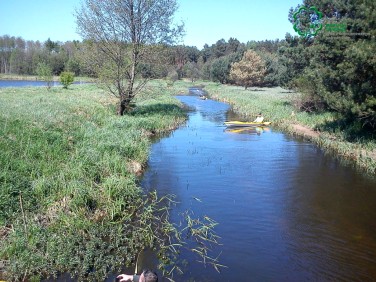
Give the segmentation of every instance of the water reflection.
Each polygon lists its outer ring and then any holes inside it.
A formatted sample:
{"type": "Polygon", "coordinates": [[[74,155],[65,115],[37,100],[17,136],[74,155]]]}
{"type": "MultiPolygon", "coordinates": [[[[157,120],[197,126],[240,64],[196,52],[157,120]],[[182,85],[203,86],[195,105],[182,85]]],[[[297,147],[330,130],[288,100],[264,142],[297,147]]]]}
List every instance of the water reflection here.
{"type": "Polygon", "coordinates": [[[163,139],[153,145],[149,161],[149,168],[144,177],[142,184],[145,189],[156,188],[159,192],[176,194],[180,203],[172,212],[173,219],[177,222],[181,220],[179,213],[191,208],[196,215],[208,215],[219,222],[218,231],[222,245],[214,250],[222,253],[221,262],[229,267],[220,274],[195,262],[197,258],[184,251],[181,256],[189,261],[185,274],[176,280],[181,281],[192,279],[196,281],[242,281],[369,280],[376,277],[376,220],[376,180],[365,177],[350,167],[344,166],[312,144],[288,136],[269,128],[263,128],[259,135],[255,128],[237,132],[228,131],[223,125],[229,110],[228,105],[208,100],[201,100],[196,97],[179,97],[183,102],[198,110],[190,112],[188,122],[168,138],[163,139]],[[193,199],[198,197],[202,202],[193,199]]]}
{"type": "Polygon", "coordinates": [[[261,133],[270,131],[270,128],[266,127],[229,127],[231,128],[227,128],[224,130],[228,133],[241,134],[255,134],[260,135],[261,133]]]}

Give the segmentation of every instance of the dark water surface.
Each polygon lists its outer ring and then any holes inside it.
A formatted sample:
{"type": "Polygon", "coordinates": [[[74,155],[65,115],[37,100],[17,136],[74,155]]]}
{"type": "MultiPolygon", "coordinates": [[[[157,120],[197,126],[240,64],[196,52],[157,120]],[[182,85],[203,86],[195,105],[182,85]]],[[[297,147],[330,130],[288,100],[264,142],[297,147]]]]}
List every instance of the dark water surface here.
{"type": "Polygon", "coordinates": [[[174,278],[178,281],[282,281],[363,281],[376,280],[376,179],[363,175],[349,166],[344,166],[312,144],[289,136],[272,129],[235,132],[226,131],[222,124],[227,118],[229,105],[209,100],[201,100],[197,97],[181,96],[180,100],[197,110],[189,113],[189,119],[186,124],[153,145],[148,166],[141,185],[146,189],[157,189],[161,194],[176,193],[179,203],[172,212],[174,220],[180,221],[179,213],[189,208],[198,216],[208,215],[219,223],[216,229],[223,245],[215,248],[216,253],[222,252],[220,262],[228,267],[219,274],[211,267],[206,267],[196,262],[197,258],[183,251],[182,257],[187,258],[189,263],[184,276],[174,278]]]}

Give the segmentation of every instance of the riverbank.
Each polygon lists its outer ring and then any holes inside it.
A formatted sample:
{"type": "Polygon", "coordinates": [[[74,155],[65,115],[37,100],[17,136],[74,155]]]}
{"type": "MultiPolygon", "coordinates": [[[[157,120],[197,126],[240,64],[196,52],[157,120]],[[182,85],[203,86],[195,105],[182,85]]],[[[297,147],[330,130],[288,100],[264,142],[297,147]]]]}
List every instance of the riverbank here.
{"type": "Polygon", "coordinates": [[[79,281],[86,280],[103,281],[109,271],[119,271],[122,267],[131,265],[139,251],[146,245],[153,247],[155,227],[149,223],[156,217],[148,208],[159,199],[145,196],[137,184],[137,178],[146,163],[151,142],[151,136],[174,129],[185,120],[186,116],[179,102],[171,96],[185,88],[185,83],[167,88],[165,81],[152,81],[137,100],[137,107],[132,113],[122,117],[116,116],[116,99],[94,85],[72,85],[69,89],[55,88],[48,90],[44,88],[0,88],[0,220],[0,268],[12,280],[32,279],[36,281],[47,276],[67,272],[76,277],[79,281]]]}
{"type": "Polygon", "coordinates": [[[355,164],[360,168],[365,171],[372,174],[376,174],[376,143],[375,138],[364,136],[354,137],[351,133],[340,129],[335,122],[335,114],[329,112],[312,114],[304,112],[297,112],[293,106],[293,102],[299,94],[278,87],[274,88],[251,88],[246,90],[242,87],[223,85],[210,82],[197,83],[204,85],[211,98],[231,104],[236,112],[244,116],[244,120],[253,120],[258,113],[261,111],[266,119],[272,121],[274,125],[291,134],[307,138],[329,152],[334,152],[342,161],[349,161],[355,164]]]}

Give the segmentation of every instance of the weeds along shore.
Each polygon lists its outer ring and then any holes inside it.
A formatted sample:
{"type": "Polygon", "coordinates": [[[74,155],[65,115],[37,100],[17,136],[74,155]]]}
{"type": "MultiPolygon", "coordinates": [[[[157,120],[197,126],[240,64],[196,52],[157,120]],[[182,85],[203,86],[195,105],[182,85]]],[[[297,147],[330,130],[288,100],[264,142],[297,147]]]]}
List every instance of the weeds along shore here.
{"type": "Polygon", "coordinates": [[[94,85],[73,85],[67,90],[55,86],[49,91],[44,87],[0,89],[0,271],[0,275],[11,280],[33,279],[37,281],[41,278],[67,272],[73,275],[79,280],[90,280],[103,281],[109,271],[115,271],[134,262],[135,256],[145,246],[153,247],[156,242],[153,233],[154,214],[145,208],[156,205],[157,199],[145,195],[137,185],[137,177],[147,160],[151,143],[150,136],[174,129],[186,119],[186,114],[172,94],[186,90],[185,83],[177,83],[171,87],[166,87],[166,81],[152,81],[136,101],[137,106],[132,113],[120,117],[116,115],[116,99],[94,85]]]}
{"type": "Polygon", "coordinates": [[[314,113],[300,112],[296,111],[293,105],[294,101],[299,98],[299,93],[292,92],[279,87],[271,88],[250,88],[246,90],[242,87],[217,84],[212,82],[203,82],[202,84],[208,92],[211,98],[231,104],[234,110],[249,120],[253,120],[258,113],[262,112],[266,120],[272,121],[274,125],[286,132],[309,139],[327,151],[332,152],[342,160],[351,162],[361,169],[371,174],[376,174],[376,138],[370,134],[368,135],[358,135],[354,133],[352,128],[347,128],[345,125],[337,123],[335,113],[331,112],[314,113]]]}

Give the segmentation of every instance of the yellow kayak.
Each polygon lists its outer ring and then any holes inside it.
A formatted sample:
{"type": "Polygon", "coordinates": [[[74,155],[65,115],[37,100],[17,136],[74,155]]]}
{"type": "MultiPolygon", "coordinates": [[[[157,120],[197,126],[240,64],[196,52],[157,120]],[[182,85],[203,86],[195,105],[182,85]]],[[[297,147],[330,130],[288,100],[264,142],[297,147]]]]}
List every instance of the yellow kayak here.
{"type": "Polygon", "coordinates": [[[272,123],[270,122],[247,122],[235,121],[232,121],[228,122],[223,123],[228,127],[259,127],[268,126],[272,123]]]}

